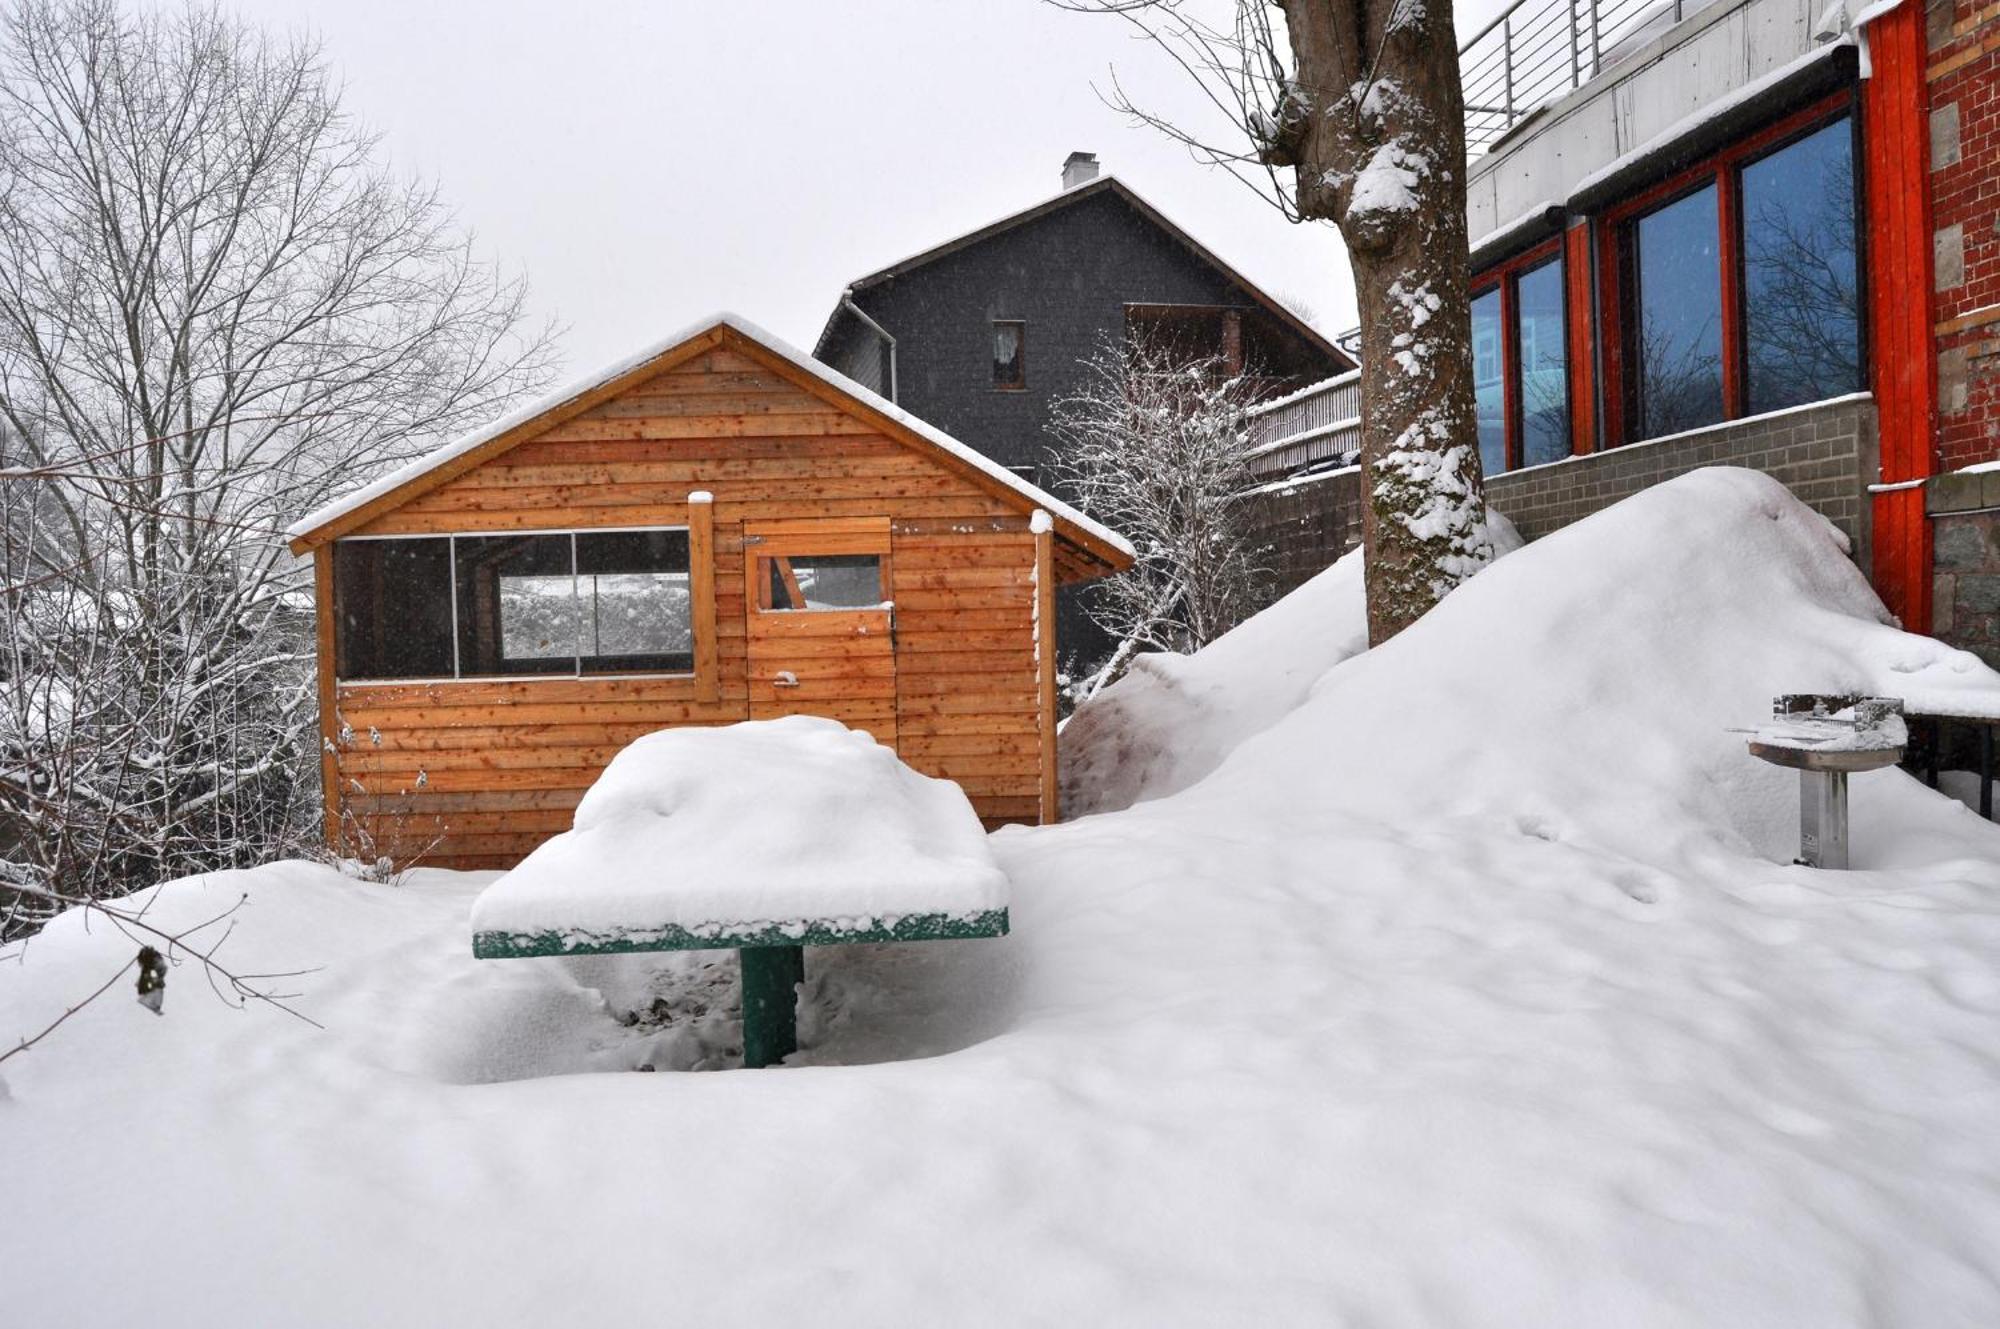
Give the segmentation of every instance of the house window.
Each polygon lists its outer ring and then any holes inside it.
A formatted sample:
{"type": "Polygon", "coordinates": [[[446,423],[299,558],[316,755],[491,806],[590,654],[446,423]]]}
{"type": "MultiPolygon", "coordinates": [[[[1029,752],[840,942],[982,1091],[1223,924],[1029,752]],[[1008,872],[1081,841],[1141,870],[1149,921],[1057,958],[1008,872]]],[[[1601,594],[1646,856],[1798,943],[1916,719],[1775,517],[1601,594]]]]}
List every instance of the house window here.
{"type": "Polygon", "coordinates": [[[1612,437],[1642,440],[1857,391],[1864,383],[1852,125],[1845,94],[1771,126],[1606,216],[1617,242],[1620,274],[1606,298],[1622,307],[1618,390],[1610,402],[1623,411],[1612,437]]]}
{"type": "Polygon", "coordinates": [[[683,527],[623,531],[548,532],[341,540],[333,546],[336,677],[346,681],[689,672],[694,664],[688,533],[683,527]]]}
{"type": "Polygon", "coordinates": [[[1636,220],[1630,232],[1635,315],[1631,325],[1630,363],[1634,369],[1635,415],[1643,437],[1653,437],[1716,423],[1724,418],[1722,290],[1719,280],[1718,191],[1712,183],[1636,220]]]}
{"type": "Polygon", "coordinates": [[[1472,345],[1478,442],[1483,473],[1497,474],[1507,470],[1506,381],[1501,288],[1496,286],[1473,299],[1471,307],[1472,345]]]}
{"type": "Polygon", "coordinates": [[[1852,131],[1843,117],[1745,166],[1741,174],[1743,282],[1747,409],[1751,415],[1857,391],[1862,386],[1852,131]]]}
{"type": "Polygon", "coordinates": [[[1564,271],[1557,240],[1475,280],[1486,288],[1475,293],[1470,307],[1477,430],[1483,472],[1489,475],[1560,459],[1570,453],[1564,271]]]}
{"type": "Polygon", "coordinates": [[[1017,390],[1026,388],[1025,369],[1025,322],[996,320],[993,324],[993,345],[992,384],[995,389],[1017,390]]]}

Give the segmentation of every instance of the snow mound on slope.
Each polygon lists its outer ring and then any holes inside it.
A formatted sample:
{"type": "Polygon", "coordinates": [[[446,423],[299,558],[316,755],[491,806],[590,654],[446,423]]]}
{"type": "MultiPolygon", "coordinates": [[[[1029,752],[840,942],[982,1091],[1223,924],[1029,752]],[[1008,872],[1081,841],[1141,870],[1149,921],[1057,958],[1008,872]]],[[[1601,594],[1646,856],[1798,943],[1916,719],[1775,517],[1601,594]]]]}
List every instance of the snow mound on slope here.
{"type": "Polygon", "coordinates": [[[824,717],[799,715],[711,728],[677,728],[645,735],[619,752],[578,804],[573,829],[549,839],[486,891],[471,910],[475,933],[594,935],[840,919],[858,927],[871,920],[918,914],[966,915],[1005,907],[1005,879],[993,861],[981,824],[959,785],[921,775],[868,735],[824,717]]]}
{"type": "MultiPolygon", "coordinates": [[[[1118,810],[1180,791],[1212,772],[1240,742],[1272,725],[1295,709],[1329,668],[1368,648],[1362,552],[1358,547],[1275,603],[1193,654],[1152,653],[1136,657],[1127,674],[1077,709],[1059,736],[1062,808],[1067,819],[1118,810]]],[[[1498,554],[1508,554],[1523,544],[1517,530],[1502,514],[1489,511],[1489,530],[1498,554]]]]}
{"type": "Polygon", "coordinates": [[[1213,779],[1208,798],[1254,798],[1278,810],[1329,808],[1390,823],[1510,819],[1557,834],[1588,834],[1638,857],[1670,860],[1689,841],[1789,859],[1796,828],[1797,776],[1748,758],[1740,728],[1767,718],[1773,696],[1788,692],[1858,692],[1938,698],[2000,693],[2000,677],[1971,654],[1897,629],[1846,553],[1845,537],[1770,478],[1744,470],[1712,467],[1657,486],[1503,559],[1390,643],[1339,664],[1284,728],[1244,744],[1213,779]]]}

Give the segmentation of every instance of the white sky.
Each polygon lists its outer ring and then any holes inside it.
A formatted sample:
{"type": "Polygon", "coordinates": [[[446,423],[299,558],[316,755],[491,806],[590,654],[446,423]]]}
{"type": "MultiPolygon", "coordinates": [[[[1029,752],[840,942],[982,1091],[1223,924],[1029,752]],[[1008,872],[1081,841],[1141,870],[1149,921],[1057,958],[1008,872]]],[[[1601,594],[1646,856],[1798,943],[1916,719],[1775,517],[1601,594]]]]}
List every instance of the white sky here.
{"type": "Polygon", "coordinates": [[[224,0],[233,10],[268,29],[316,31],[346,87],[346,108],[381,133],[392,164],[436,178],[488,253],[529,275],[536,312],[567,324],[563,345],[572,372],[607,362],[713,310],[729,308],[808,348],[847,281],[1054,193],[1066,153],[1085,149],[1255,282],[1305,305],[1329,335],[1353,324],[1353,296],[1339,236],[1329,225],[1294,226],[1221,171],[1202,166],[1155,131],[1128,124],[1097,97],[1111,66],[1144,103],[1208,126],[1220,123],[1179,71],[1117,18],[1073,14],[1033,0],[598,0],[561,6],[510,0],[224,0]]]}

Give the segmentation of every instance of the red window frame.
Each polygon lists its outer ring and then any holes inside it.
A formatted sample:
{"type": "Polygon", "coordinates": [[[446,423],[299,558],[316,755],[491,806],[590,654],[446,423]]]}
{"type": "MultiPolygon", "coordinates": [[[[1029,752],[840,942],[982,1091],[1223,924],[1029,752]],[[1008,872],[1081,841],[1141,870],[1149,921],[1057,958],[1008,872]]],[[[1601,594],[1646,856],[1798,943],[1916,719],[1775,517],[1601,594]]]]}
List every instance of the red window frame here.
{"type": "MultiPolygon", "coordinates": [[[[1524,452],[1520,378],[1520,359],[1517,278],[1553,259],[1559,263],[1566,301],[1570,290],[1569,259],[1562,232],[1541,243],[1480,272],[1470,282],[1468,300],[1476,300],[1498,287],[1500,294],[1500,319],[1502,335],[1502,370],[1505,474],[1523,468],[1524,452]]],[[[1563,318],[1564,360],[1566,370],[1572,366],[1572,338],[1571,319],[1563,318]]],[[[1573,391],[1570,410],[1572,446],[1574,452],[1575,422],[1573,391]]]]}
{"type": "MultiPolygon", "coordinates": [[[[1741,171],[1745,166],[1845,116],[1858,116],[1854,93],[1842,90],[1788,115],[1604,211],[1596,221],[1599,274],[1599,326],[1603,333],[1604,392],[1602,402],[1605,447],[1640,441],[1629,436],[1636,387],[1627,362],[1631,343],[1632,227],[1641,217],[1708,185],[1716,187],[1718,227],[1717,279],[1721,286],[1723,422],[1744,418],[1747,398],[1747,352],[1744,335],[1745,304],[1741,255],[1741,171]]],[[[1861,290],[1866,291],[1865,244],[1857,216],[1857,276],[1861,290]]],[[[1863,192],[1859,145],[1855,152],[1857,209],[1863,192]]],[[[1863,308],[1860,323],[1865,330],[1867,314],[1863,308]]]]}

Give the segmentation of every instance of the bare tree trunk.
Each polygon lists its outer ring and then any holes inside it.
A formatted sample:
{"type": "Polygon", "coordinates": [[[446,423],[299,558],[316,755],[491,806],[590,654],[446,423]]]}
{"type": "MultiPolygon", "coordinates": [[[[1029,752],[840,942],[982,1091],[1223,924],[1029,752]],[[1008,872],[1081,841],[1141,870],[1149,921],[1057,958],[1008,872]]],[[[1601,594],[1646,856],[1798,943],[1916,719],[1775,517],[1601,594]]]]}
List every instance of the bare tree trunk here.
{"type": "Polygon", "coordinates": [[[1367,494],[1364,531],[1370,640],[1378,644],[1403,629],[1493,558],[1485,517],[1471,363],[1462,99],[1451,0],[1237,0],[1233,29],[1212,27],[1175,0],[1051,0],[1070,7],[1118,13],[1141,27],[1202,83],[1218,106],[1234,107],[1254,147],[1250,154],[1219,147],[1119,99],[1125,107],[1221,166],[1261,165],[1279,206],[1295,220],[1330,220],[1339,227],[1352,259],[1362,331],[1362,457],[1367,494]],[[1287,58],[1269,21],[1272,7],[1283,13],[1287,58]]]}
{"type": "Polygon", "coordinates": [[[1282,101],[1263,154],[1271,163],[1295,168],[1298,213],[1337,223],[1347,244],[1355,277],[1362,334],[1362,465],[1367,491],[1364,524],[1370,641],[1377,644],[1402,630],[1493,557],[1485,522],[1472,375],[1465,210],[1463,107],[1451,5],[1443,0],[1290,0],[1282,6],[1297,73],[1290,100],[1282,101]]]}

